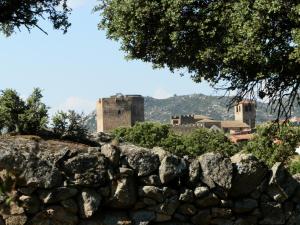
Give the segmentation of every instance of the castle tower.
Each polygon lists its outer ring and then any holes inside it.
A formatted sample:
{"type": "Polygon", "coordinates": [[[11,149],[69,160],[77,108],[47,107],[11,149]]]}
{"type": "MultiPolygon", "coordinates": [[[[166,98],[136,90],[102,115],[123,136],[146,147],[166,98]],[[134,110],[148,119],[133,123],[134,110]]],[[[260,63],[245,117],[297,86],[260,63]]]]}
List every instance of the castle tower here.
{"type": "Polygon", "coordinates": [[[235,120],[244,122],[244,123],[248,124],[251,128],[255,128],[256,114],[256,103],[253,101],[247,100],[246,100],[239,102],[235,107],[235,120]]]}
{"type": "Polygon", "coordinates": [[[96,111],[97,115],[97,132],[107,132],[119,127],[128,127],[132,126],[137,122],[144,122],[144,98],[140,95],[125,95],[117,94],[117,95],[106,98],[99,99],[97,103],[97,107],[96,111]]]}

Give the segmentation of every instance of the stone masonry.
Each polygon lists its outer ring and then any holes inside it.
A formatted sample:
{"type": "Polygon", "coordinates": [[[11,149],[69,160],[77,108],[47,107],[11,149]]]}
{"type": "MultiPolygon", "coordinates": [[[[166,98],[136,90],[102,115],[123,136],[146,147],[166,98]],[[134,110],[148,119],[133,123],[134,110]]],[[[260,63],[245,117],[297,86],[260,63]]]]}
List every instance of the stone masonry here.
{"type": "Polygon", "coordinates": [[[63,142],[53,146],[53,141],[13,139],[5,142],[0,139],[0,168],[7,171],[17,178],[12,190],[4,189],[0,199],[0,224],[15,225],[157,225],[300,225],[300,176],[292,176],[286,171],[281,163],[275,164],[271,170],[251,155],[241,153],[229,158],[216,153],[208,153],[196,158],[180,158],[169,153],[160,148],[146,149],[123,143],[119,146],[115,146],[109,143],[109,137],[100,135],[93,138],[99,143],[99,147],[92,147],[75,145],[65,146],[63,142]]]}

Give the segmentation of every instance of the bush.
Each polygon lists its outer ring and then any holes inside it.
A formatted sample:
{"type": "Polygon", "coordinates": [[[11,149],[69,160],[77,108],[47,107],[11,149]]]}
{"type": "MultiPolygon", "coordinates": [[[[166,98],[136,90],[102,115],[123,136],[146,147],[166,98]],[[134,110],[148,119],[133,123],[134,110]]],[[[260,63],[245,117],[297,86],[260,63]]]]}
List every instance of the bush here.
{"type": "Polygon", "coordinates": [[[162,125],[158,123],[154,123],[146,122],[144,123],[137,123],[132,127],[127,128],[123,127],[115,129],[113,132],[114,137],[117,138],[121,138],[127,141],[138,145],[143,147],[150,148],[157,146],[161,146],[164,139],[168,137],[170,131],[169,130],[169,126],[167,125],[162,125]]]}
{"type": "Polygon", "coordinates": [[[68,112],[64,112],[60,111],[55,114],[52,119],[52,121],[53,131],[56,136],[60,138],[66,138],[74,140],[82,140],[86,139],[88,131],[86,126],[84,122],[85,118],[84,118],[83,114],[79,114],[77,113],[73,110],[69,110],[68,112]]]}
{"type": "Polygon", "coordinates": [[[278,126],[270,123],[261,125],[257,129],[257,133],[255,134],[255,138],[244,146],[244,150],[253,154],[258,158],[265,162],[270,168],[274,163],[278,162],[282,162],[285,164],[287,164],[292,156],[295,155],[295,150],[300,140],[300,129],[297,127],[291,126],[288,124],[278,126]]]}
{"type": "Polygon", "coordinates": [[[1,130],[5,128],[8,132],[17,132],[23,134],[36,134],[46,127],[48,120],[48,109],[45,104],[41,102],[42,97],[41,90],[37,88],[35,88],[32,93],[25,102],[21,99],[19,95],[16,91],[11,89],[7,89],[3,91],[0,97],[0,121],[1,123],[0,128],[1,130]]]}
{"type": "Polygon", "coordinates": [[[291,161],[288,166],[288,169],[291,174],[295,174],[300,173],[300,157],[296,158],[298,159],[292,160],[291,161]]]}
{"type": "Polygon", "coordinates": [[[37,134],[47,127],[48,119],[48,108],[41,100],[43,96],[40,89],[39,88],[35,88],[33,92],[28,98],[26,101],[24,113],[21,115],[22,127],[22,131],[25,133],[33,134],[37,134]]]}
{"type": "Polygon", "coordinates": [[[144,123],[138,123],[130,128],[119,128],[114,130],[113,134],[115,138],[122,139],[126,141],[143,147],[152,148],[156,146],[159,146],[175,154],[180,155],[194,155],[192,156],[200,155],[206,152],[220,152],[227,155],[232,155],[237,152],[237,147],[228,140],[224,133],[220,132],[220,133],[208,130],[209,129],[198,129],[187,135],[177,135],[171,130],[169,125],[163,125],[156,123],[151,123],[148,122],[144,123]]]}
{"type": "Polygon", "coordinates": [[[25,103],[20,97],[18,93],[14,90],[10,89],[6,89],[6,90],[1,91],[0,102],[0,114],[1,130],[5,128],[9,132],[21,132],[22,126],[20,118],[23,113],[24,115],[25,109],[25,103]]]}

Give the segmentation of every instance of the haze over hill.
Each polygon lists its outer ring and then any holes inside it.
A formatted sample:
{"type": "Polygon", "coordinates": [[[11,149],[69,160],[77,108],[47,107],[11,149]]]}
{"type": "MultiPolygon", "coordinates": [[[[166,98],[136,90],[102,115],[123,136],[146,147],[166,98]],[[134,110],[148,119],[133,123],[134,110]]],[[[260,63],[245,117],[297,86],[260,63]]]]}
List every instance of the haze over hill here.
{"type": "MultiPolygon", "coordinates": [[[[165,123],[169,123],[171,115],[192,114],[198,114],[205,115],[217,120],[229,120],[234,119],[234,114],[233,109],[228,110],[226,103],[228,103],[231,97],[209,96],[202,94],[193,94],[191,95],[174,96],[166,99],[157,99],[150,97],[145,97],[145,121],[151,121],[165,123]]],[[[257,107],[257,123],[260,123],[274,119],[276,115],[272,115],[267,109],[267,104],[258,102],[257,107]]],[[[96,131],[96,123],[95,118],[96,114],[94,110],[87,118],[87,125],[91,131],[96,131]]],[[[299,116],[300,114],[300,109],[296,108],[292,115],[299,116]]]]}

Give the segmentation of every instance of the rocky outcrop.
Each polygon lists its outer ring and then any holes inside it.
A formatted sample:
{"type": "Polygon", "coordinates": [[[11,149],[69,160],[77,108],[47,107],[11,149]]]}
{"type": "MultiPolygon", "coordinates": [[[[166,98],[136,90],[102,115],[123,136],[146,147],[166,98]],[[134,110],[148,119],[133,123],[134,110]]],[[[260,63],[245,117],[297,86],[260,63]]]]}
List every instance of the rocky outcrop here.
{"type": "MultiPolygon", "coordinates": [[[[12,177],[0,197],[0,225],[42,225],[46,224],[65,225],[180,225],[300,225],[300,174],[293,177],[285,170],[282,164],[278,163],[270,170],[252,155],[240,153],[230,158],[217,153],[208,153],[194,159],[182,158],[173,155],[160,148],[146,149],[127,144],[116,146],[109,143],[110,137],[98,137],[99,146],[95,147],[66,143],[22,138],[16,137],[9,140],[0,139],[0,169],[7,172],[12,177]]],[[[9,181],[2,178],[2,183],[9,181]]]]}

